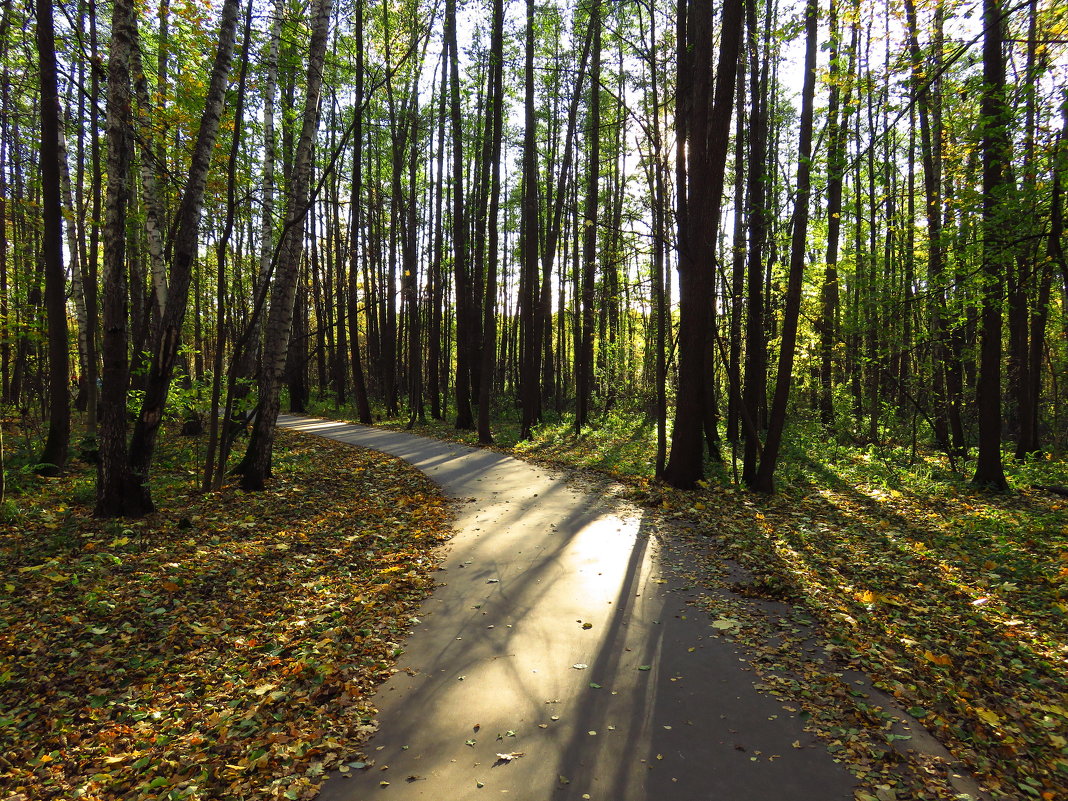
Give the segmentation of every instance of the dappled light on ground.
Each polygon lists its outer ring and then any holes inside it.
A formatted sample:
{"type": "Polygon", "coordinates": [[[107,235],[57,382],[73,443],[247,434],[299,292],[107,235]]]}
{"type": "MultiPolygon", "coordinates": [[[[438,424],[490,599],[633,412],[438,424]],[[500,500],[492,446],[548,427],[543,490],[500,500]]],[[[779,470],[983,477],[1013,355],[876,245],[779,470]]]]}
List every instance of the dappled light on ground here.
{"type": "Polygon", "coordinates": [[[243,494],[229,488],[205,497],[171,488],[163,512],[141,522],[92,520],[88,505],[65,505],[54,494],[43,493],[36,508],[27,507],[22,527],[3,526],[2,653],[0,692],[0,786],[11,798],[158,799],[312,798],[326,771],[338,766],[375,728],[375,712],[365,699],[390,674],[417,604],[433,586],[434,550],[447,533],[448,506],[427,480],[398,461],[291,434],[281,434],[273,481],[264,493],[243,494]],[[51,527],[36,531],[29,522],[47,516],[51,527]]]}

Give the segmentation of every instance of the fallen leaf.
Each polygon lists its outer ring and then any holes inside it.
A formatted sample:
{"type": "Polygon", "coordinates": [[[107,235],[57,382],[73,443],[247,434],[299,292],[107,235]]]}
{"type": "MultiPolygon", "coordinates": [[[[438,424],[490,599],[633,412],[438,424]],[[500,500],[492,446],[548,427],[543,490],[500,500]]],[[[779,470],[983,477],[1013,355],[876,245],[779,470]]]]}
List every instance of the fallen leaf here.
{"type": "Polygon", "coordinates": [[[926,659],[934,664],[941,666],[951,666],[953,662],[952,658],[947,655],[936,655],[931,650],[927,650],[923,655],[925,659],[926,659]]]}

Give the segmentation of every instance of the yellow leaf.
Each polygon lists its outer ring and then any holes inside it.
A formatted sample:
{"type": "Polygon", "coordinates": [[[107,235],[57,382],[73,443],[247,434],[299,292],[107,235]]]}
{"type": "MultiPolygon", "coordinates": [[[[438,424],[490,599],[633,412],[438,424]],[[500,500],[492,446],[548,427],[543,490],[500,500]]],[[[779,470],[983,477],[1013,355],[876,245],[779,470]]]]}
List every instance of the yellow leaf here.
{"type": "Polygon", "coordinates": [[[992,726],[1000,726],[1000,719],[998,715],[991,710],[977,707],[976,710],[977,715],[985,722],[992,726]]]}
{"type": "Polygon", "coordinates": [[[944,666],[952,666],[952,659],[947,655],[937,655],[928,649],[923,655],[925,659],[937,665],[944,666]]]}

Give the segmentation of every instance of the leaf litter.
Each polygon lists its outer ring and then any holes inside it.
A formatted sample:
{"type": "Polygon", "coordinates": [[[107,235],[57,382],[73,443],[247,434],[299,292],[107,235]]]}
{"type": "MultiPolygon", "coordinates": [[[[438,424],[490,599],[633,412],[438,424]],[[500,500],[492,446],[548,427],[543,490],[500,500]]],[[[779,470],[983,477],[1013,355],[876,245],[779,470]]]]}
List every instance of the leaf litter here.
{"type": "MultiPolygon", "coordinates": [[[[980,493],[945,467],[938,455],[902,456],[892,466],[879,447],[824,450],[780,480],[781,494],[767,498],[728,484],[722,474],[685,493],[650,480],[652,448],[646,426],[640,432],[608,426],[575,437],[567,420],[540,430],[534,440],[491,448],[567,472],[572,483],[598,495],[620,497],[641,504],[668,556],[681,550],[685,583],[698,589],[717,635],[732,638],[756,653],[754,664],[767,690],[775,692],[863,783],[857,798],[965,799],[950,775],[960,765],[979,781],[981,792],[991,799],[1058,801],[1068,794],[1068,502],[1037,484],[1005,494],[980,493]],[[848,679],[851,668],[872,676],[873,686],[916,719],[960,762],[957,766],[911,751],[879,702],[848,679]],[[753,610],[751,601],[784,603],[791,608],[776,620],[753,610]],[[735,559],[751,574],[742,583],[727,574],[723,559],[735,559]],[[806,647],[823,654],[823,660],[804,657],[806,647]]],[[[1019,485],[1034,473],[1046,484],[1068,484],[1061,462],[1020,469],[1019,485]]],[[[474,445],[473,435],[433,425],[418,433],[474,445]]]]}
{"type": "Polygon", "coordinates": [[[375,711],[366,698],[393,671],[417,605],[433,589],[438,547],[449,535],[450,506],[428,480],[398,459],[282,430],[278,434],[273,479],[264,493],[244,494],[231,487],[205,496],[192,491],[185,463],[160,466],[153,481],[160,512],[138,522],[93,519],[90,470],[77,469],[21,498],[19,523],[0,523],[0,796],[25,798],[140,799],[312,799],[330,769],[367,767],[355,751],[376,728],[375,711]]]}
{"type": "Polygon", "coordinates": [[[949,485],[937,499],[922,493],[885,492],[870,486],[766,497],[716,487],[697,494],[646,485],[630,494],[657,517],[665,551],[682,555],[675,583],[699,586],[703,592],[692,603],[709,613],[711,629],[748,647],[761,689],[779,697],[863,783],[857,798],[963,799],[958,768],[972,774],[986,798],[1054,800],[1068,797],[1068,687],[1064,680],[1068,653],[1068,506],[1033,490],[996,498],[949,485]],[[914,748],[892,705],[907,712],[948,749],[956,764],[914,748]],[[685,499],[698,494],[712,500],[702,511],[685,499]],[[724,559],[738,561],[740,568],[726,570],[724,559]],[[871,676],[872,685],[857,686],[861,675],[871,676]]]}

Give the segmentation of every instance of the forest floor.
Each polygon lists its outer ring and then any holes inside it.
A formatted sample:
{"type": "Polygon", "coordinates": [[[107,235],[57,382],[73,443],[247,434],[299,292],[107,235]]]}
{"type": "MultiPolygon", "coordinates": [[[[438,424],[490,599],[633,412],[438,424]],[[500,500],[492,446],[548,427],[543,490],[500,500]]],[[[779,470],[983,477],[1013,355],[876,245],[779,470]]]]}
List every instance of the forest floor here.
{"type": "MultiPolygon", "coordinates": [[[[708,588],[702,603],[714,618],[739,621],[735,635],[752,646],[766,689],[799,704],[830,747],[867,785],[857,799],[948,797],[932,785],[924,796],[922,766],[901,766],[898,732],[886,712],[831,672],[799,664],[795,656],[813,635],[808,627],[775,630],[714,590],[732,582],[722,560],[737,560],[753,577],[736,591],[793,604],[801,621],[812,622],[823,648],[840,668],[861,670],[961,760],[992,798],[1068,799],[1068,498],[1056,491],[1068,483],[1068,466],[1062,460],[1005,464],[1013,490],[1004,494],[983,493],[970,485],[964,464],[954,473],[939,454],[911,454],[908,448],[841,446],[813,437],[790,444],[777,478],[779,494],[764,497],[736,487],[730,479],[730,461],[697,492],[680,492],[650,480],[656,433],[639,415],[614,414],[577,436],[567,418],[538,428],[531,442],[518,442],[518,426],[497,421],[495,447],[526,459],[600,473],[626,485],[628,498],[676,522],[675,535],[696,544],[708,558],[692,570],[694,583],[708,588]],[[872,747],[871,729],[883,730],[884,742],[872,747]]],[[[414,426],[413,432],[474,444],[474,435],[440,421],[414,426]]],[[[405,428],[406,419],[382,422],[382,426],[405,428]]]]}
{"type": "MultiPolygon", "coordinates": [[[[193,439],[170,438],[153,473],[158,513],[141,522],[93,519],[94,470],[79,466],[52,480],[9,462],[7,496],[0,509],[0,793],[5,799],[312,798],[325,771],[359,769],[349,750],[376,728],[367,694],[390,673],[416,606],[432,588],[435,548],[448,534],[449,508],[430,482],[397,460],[281,431],[273,484],[265,494],[198,493],[193,439]]],[[[980,494],[938,458],[883,448],[795,445],[783,465],[778,496],[754,496],[714,472],[701,491],[681,493],[649,481],[649,426],[621,415],[577,437],[565,422],[541,427],[532,443],[519,443],[501,427],[498,448],[622,483],[625,496],[674,524],[673,535],[705,556],[690,572],[705,611],[751,651],[764,688],[800,709],[831,751],[863,781],[857,801],[954,797],[937,778],[902,755],[902,738],[886,711],[844,680],[841,671],[858,668],[946,745],[994,799],[1068,798],[1068,498],[1033,487],[1068,483],[1064,462],[1012,466],[1013,493],[980,494]],[[737,593],[785,602],[794,608],[794,624],[776,628],[714,590],[733,581],[722,560],[736,560],[752,576],[737,593]],[[815,669],[795,656],[814,636],[839,670],[815,669]]],[[[441,424],[416,427],[416,433],[470,442],[474,438],[441,424]]]]}
{"type": "Polygon", "coordinates": [[[153,492],[160,511],[140,521],[94,519],[95,469],[78,463],[58,478],[41,478],[12,459],[12,431],[8,431],[7,496],[0,513],[0,798],[10,801],[54,799],[313,799],[327,771],[359,769],[344,762],[375,728],[375,713],[366,698],[392,670],[416,607],[433,587],[438,547],[449,534],[450,507],[430,481],[402,461],[313,437],[279,431],[271,487],[264,493],[198,493],[197,439],[166,436],[153,475],[153,492]]]}

